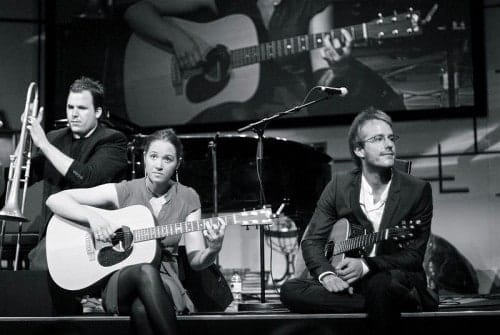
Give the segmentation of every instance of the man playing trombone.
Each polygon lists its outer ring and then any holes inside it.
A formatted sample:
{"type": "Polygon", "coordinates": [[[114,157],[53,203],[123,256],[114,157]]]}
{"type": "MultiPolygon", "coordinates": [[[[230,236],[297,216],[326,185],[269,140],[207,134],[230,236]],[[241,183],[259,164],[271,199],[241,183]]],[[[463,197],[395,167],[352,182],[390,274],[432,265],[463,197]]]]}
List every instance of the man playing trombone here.
{"type": "MultiPolygon", "coordinates": [[[[43,204],[50,195],[65,189],[90,187],[105,183],[122,181],[126,177],[127,159],[127,139],[125,135],[118,131],[104,127],[97,122],[103,111],[104,91],[101,83],[86,77],[81,77],[70,86],[66,107],[68,126],[60,129],[45,133],[40,123],[43,116],[43,107],[39,112],[37,117],[27,116],[27,128],[33,143],[38,149],[31,161],[32,174],[30,178],[30,183],[44,180],[43,195],[41,200],[43,204]]],[[[40,270],[46,270],[45,238],[43,239],[48,221],[53,213],[43,205],[39,221],[39,243],[29,254],[31,269],[40,270]]],[[[77,312],[66,309],[60,311],[55,305],[57,312],[72,313],[77,312]]]]}

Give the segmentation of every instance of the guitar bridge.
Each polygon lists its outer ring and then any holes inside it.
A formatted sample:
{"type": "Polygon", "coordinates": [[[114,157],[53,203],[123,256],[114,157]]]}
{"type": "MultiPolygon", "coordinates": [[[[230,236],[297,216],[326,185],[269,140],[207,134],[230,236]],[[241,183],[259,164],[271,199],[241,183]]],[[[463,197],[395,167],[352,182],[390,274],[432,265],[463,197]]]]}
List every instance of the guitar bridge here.
{"type": "Polygon", "coordinates": [[[329,259],[333,256],[334,243],[333,241],[329,241],[325,246],[325,256],[328,260],[329,259]]]}
{"type": "Polygon", "coordinates": [[[175,91],[176,96],[177,95],[182,95],[183,93],[183,78],[180,67],[179,66],[177,61],[174,56],[172,59],[171,66],[171,77],[172,85],[175,91]]]}
{"type": "Polygon", "coordinates": [[[85,240],[86,252],[89,258],[89,261],[95,261],[96,259],[96,257],[95,248],[94,248],[92,239],[91,234],[86,234],[85,236],[85,240]]]}

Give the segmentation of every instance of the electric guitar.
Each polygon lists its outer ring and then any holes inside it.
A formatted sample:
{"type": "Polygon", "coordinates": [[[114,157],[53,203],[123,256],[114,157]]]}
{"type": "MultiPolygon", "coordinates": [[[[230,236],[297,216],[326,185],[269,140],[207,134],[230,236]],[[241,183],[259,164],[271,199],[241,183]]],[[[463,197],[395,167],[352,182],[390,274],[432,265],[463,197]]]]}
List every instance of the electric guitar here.
{"type": "MultiPolygon", "coordinates": [[[[76,291],[88,288],[115,271],[129,265],[141,263],[153,263],[158,255],[158,246],[157,239],[206,229],[212,222],[217,223],[219,218],[212,218],[155,226],[155,219],[146,206],[135,205],[115,210],[108,210],[91,207],[111,223],[114,229],[115,235],[110,243],[95,240],[90,228],[55,215],[49,220],[46,236],[47,259],[49,272],[55,283],[63,289],[76,291]]],[[[227,224],[254,225],[269,225],[273,223],[271,209],[261,209],[236,213],[221,217],[227,224]]]]}
{"type": "MultiPolygon", "coordinates": [[[[223,103],[248,101],[255,93],[259,84],[260,62],[286,57],[323,47],[324,38],[327,34],[333,38],[342,36],[340,28],[321,33],[300,35],[259,44],[256,27],[248,16],[238,14],[229,16],[207,23],[198,23],[176,18],[168,18],[175,24],[192,35],[197,40],[203,40],[214,48],[202,51],[206,59],[198,68],[185,71],[181,70],[174,54],[165,47],[132,34],[126,46],[123,73],[125,102],[132,122],[145,126],[151,126],[159,123],[174,124],[182,124],[188,122],[199,113],[206,109],[223,103]]],[[[351,34],[354,42],[373,40],[381,42],[386,39],[409,37],[421,34],[421,30],[418,24],[418,12],[411,12],[385,17],[381,15],[373,21],[345,27],[351,34]]]]}

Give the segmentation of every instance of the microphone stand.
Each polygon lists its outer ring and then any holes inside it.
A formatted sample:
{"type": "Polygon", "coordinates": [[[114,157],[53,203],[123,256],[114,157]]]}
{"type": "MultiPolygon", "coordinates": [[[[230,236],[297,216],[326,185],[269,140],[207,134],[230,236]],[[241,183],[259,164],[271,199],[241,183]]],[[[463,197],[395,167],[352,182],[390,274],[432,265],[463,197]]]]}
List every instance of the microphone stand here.
{"type": "MultiPolygon", "coordinates": [[[[259,204],[261,208],[265,206],[265,197],[263,185],[263,170],[264,148],[264,143],[263,141],[265,128],[267,127],[268,123],[275,119],[295,113],[308,106],[319,102],[331,98],[331,95],[325,95],[325,96],[315,100],[295,106],[288,110],[281,112],[279,112],[269,117],[264,118],[260,120],[238,129],[238,133],[244,132],[250,130],[257,134],[258,138],[256,157],[257,173],[259,184],[259,204]]],[[[265,276],[264,233],[264,226],[259,226],[260,232],[259,236],[260,240],[260,281],[261,285],[260,304],[241,304],[238,306],[238,310],[261,310],[272,309],[272,305],[266,304],[265,293],[265,276]]]]}
{"type": "MultiPolygon", "coordinates": [[[[218,189],[217,166],[217,158],[216,153],[217,141],[219,134],[217,132],[213,139],[209,142],[208,147],[211,154],[212,167],[213,191],[213,217],[218,217],[218,189]]],[[[219,257],[217,254],[216,261],[216,265],[219,266],[219,257]]]]}

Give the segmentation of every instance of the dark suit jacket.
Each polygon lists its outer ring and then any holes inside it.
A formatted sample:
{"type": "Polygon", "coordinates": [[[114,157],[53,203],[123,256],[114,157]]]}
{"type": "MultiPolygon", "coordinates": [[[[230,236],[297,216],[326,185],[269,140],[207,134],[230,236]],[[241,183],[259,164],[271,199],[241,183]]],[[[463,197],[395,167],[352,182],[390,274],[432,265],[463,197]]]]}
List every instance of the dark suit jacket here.
{"type": "Polygon", "coordinates": [[[31,183],[44,180],[42,204],[42,213],[38,220],[40,239],[45,233],[46,226],[52,213],[45,205],[45,201],[50,195],[66,189],[85,187],[90,187],[109,182],[117,182],[126,178],[127,160],[127,138],[121,132],[99,125],[91,136],[81,140],[81,150],[73,154],[70,153],[73,140],[73,136],[70,128],[64,128],[52,131],[47,134],[48,140],[65,154],[73,158],[73,162],[65,176],[61,175],[43,154],[39,153],[33,157],[32,164],[31,183]]]}
{"type": "MultiPolygon", "coordinates": [[[[427,243],[430,233],[432,215],[433,211],[431,187],[429,183],[393,169],[392,181],[380,226],[380,230],[398,225],[402,220],[421,220],[422,222],[416,233],[416,238],[401,244],[390,240],[378,243],[376,256],[365,258],[371,273],[396,269],[403,270],[413,277],[420,289],[424,290],[426,286],[426,277],[422,265],[427,243]]],[[[351,223],[358,223],[369,232],[373,231],[372,225],[360,207],[359,200],[361,181],[361,171],[357,169],[351,172],[335,175],[331,182],[326,186],[319,200],[301,245],[305,262],[312,275],[316,278],[325,271],[335,271],[324,254],[324,247],[334,223],[342,217],[347,217],[351,223]]]]}

